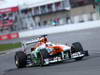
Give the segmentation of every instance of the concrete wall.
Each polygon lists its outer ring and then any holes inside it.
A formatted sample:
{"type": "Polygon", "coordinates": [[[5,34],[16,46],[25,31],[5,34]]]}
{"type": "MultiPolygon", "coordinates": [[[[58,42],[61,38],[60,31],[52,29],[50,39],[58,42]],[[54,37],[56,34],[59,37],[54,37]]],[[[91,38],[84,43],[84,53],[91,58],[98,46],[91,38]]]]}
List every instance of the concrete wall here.
{"type": "Polygon", "coordinates": [[[95,8],[94,10],[93,5],[87,5],[85,6],[79,7],[71,9],[71,16],[75,16],[84,14],[93,13],[95,12],[95,8]]]}
{"type": "Polygon", "coordinates": [[[100,25],[100,20],[96,20],[98,21],[92,21],[81,23],[71,24],[67,25],[67,24],[60,26],[55,26],[47,28],[32,30],[34,29],[25,31],[20,32],[20,31],[16,33],[6,34],[4,35],[0,35],[0,40],[9,40],[19,38],[24,38],[34,36],[46,34],[51,34],[65,32],[75,31],[87,29],[100,27],[99,23],[100,25]]]}
{"type": "Polygon", "coordinates": [[[96,21],[92,21],[83,23],[79,23],[67,25],[66,24],[62,26],[56,26],[42,29],[32,30],[21,32],[19,32],[19,38],[23,38],[33,36],[41,35],[46,34],[50,34],[64,32],[75,31],[80,30],[93,28],[100,27],[99,23],[100,25],[100,20],[96,21]]]}

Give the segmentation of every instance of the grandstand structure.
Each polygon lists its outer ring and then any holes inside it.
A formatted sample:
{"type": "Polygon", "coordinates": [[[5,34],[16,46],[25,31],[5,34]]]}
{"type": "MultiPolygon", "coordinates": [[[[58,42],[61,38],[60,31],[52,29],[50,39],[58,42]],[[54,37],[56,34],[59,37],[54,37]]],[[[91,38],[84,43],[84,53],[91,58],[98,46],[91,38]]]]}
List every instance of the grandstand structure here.
{"type": "Polygon", "coordinates": [[[0,33],[7,32],[7,33],[10,32],[24,30],[30,29],[34,29],[38,28],[43,27],[55,26],[60,25],[72,23],[81,22],[94,20],[98,19],[96,17],[96,12],[95,7],[94,0],[19,0],[21,1],[17,0],[2,0],[2,2],[0,2],[1,5],[0,10],[0,33]]]}

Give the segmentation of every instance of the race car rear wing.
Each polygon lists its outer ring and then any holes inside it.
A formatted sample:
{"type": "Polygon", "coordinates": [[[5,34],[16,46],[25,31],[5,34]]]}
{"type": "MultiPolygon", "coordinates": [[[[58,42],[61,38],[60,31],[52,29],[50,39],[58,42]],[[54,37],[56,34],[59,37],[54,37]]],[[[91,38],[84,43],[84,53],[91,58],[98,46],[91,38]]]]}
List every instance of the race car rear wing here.
{"type": "Polygon", "coordinates": [[[33,40],[29,41],[27,41],[27,42],[25,41],[21,42],[25,45],[29,45],[30,44],[39,42],[39,40],[33,40]]]}
{"type": "Polygon", "coordinates": [[[45,38],[47,35],[48,34],[42,35],[39,37],[38,36],[36,40],[33,39],[28,41],[24,41],[20,42],[22,43],[22,46],[26,47],[28,45],[35,43],[40,42],[41,39],[37,39],[39,38],[43,38],[41,37],[45,38]]]}

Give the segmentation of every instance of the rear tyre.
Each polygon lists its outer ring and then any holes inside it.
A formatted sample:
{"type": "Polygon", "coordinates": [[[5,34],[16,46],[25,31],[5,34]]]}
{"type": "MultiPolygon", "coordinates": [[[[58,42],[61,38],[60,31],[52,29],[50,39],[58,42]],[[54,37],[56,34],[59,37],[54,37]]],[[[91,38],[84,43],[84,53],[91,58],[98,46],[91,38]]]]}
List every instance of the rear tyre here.
{"type": "Polygon", "coordinates": [[[22,68],[26,67],[26,62],[27,58],[26,54],[22,51],[18,51],[17,53],[16,51],[15,58],[15,63],[17,67],[18,68],[22,68]]]}

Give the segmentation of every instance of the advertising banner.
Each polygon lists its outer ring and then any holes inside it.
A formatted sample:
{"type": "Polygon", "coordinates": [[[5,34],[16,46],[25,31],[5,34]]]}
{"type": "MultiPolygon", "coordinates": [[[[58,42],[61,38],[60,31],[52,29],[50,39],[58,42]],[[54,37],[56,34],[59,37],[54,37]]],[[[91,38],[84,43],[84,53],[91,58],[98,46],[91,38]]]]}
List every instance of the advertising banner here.
{"type": "Polygon", "coordinates": [[[10,40],[14,39],[19,38],[19,34],[17,33],[10,33],[12,34],[0,35],[0,40],[10,40]]]}
{"type": "Polygon", "coordinates": [[[19,7],[14,7],[10,8],[0,9],[0,14],[2,14],[12,12],[17,12],[19,9],[19,7]]]}

